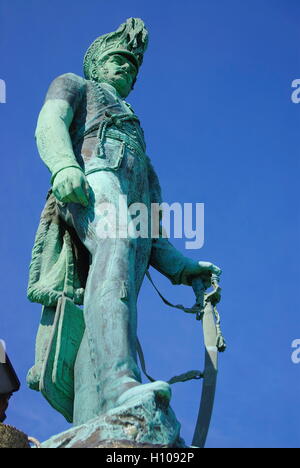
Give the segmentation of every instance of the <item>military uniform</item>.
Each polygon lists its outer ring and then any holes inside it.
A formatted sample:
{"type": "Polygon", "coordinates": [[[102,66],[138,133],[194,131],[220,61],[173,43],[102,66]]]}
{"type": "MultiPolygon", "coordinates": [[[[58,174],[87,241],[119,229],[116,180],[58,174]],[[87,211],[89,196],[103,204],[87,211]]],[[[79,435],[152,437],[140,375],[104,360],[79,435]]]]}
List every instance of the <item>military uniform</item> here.
{"type": "MultiPolygon", "coordinates": [[[[114,87],[108,84],[85,79],[70,73],[54,79],[45,100],[66,100],[72,108],[74,114],[69,131],[76,160],[73,155],[63,157],[54,151],[51,157],[51,171],[54,178],[59,171],[70,166],[80,167],[87,177],[90,188],[90,196],[88,208],[72,203],[57,203],[60,217],[70,226],[74,228],[80,240],[90,254],[90,267],[84,295],[84,311],[86,330],[75,367],[75,395],[74,420],[78,425],[115,406],[118,396],[141,381],[136,355],[136,335],[137,321],[136,306],[138,294],[147,268],[151,265],[168,277],[175,284],[180,284],[182,273],[188,260],[164,238],[104,238],[98,234],[98,223],[102,221],[97,208],[103,203],[110,203],[117,207],[120,195],[127,196],[127,207],[135,203],[143,203],[148,207],[149,227],[151,223],[151,203],[161,203],[161,196],[159,182],[150,160],[146,155],[146,147],[142,128],[130,105],[119,97],[114,87]],[[82,401],[89,402],[83,409],[82,401]]],[[[132,216],[128,210],[128,221],[132,216]]]]}

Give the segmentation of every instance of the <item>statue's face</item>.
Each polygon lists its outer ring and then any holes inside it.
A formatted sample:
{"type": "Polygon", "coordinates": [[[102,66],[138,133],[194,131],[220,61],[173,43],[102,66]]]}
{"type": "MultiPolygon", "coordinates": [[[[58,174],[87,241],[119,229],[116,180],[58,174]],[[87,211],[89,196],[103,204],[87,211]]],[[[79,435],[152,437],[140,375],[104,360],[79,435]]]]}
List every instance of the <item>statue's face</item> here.
{"type": "Polygon", "coordinates": [[[117,91],[122,98],[126,98],[130,92],[137,76],[137,69],[129,59],[125,56],[117,54],[109,56],[101,62],[96,72],[97,74],[97,80],[100,82],[105,82],[115,87],[117,91]]]}

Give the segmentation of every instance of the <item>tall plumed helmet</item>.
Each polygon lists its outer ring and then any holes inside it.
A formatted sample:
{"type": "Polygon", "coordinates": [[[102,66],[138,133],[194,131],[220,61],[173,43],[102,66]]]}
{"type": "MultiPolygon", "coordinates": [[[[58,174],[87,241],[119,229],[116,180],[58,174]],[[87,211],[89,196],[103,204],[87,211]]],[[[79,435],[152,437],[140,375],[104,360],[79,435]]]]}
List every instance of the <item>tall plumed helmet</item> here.
{"type": "Polygon", "coordinates": [[[135,65],[138,70],[143,61],[143,56],[147,48],[148,42],[148,32],[143,21],[138,18],[129,18],[125,23],[121,24],[119,28],[115,31],[98,37],[91,45],[87,51],[84,60],[84,74],[86,79],[93,79],[93,71],[98,63],[106,56],[118,53],[127,56],[135,65]]]}

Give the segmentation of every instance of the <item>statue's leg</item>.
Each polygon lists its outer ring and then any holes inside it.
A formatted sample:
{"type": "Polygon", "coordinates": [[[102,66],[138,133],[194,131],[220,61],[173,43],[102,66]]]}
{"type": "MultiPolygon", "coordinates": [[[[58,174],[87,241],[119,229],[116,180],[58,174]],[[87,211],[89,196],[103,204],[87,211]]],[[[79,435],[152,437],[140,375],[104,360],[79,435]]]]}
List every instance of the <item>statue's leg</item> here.
{"type": "Polygon", "coordinates": [[[79,350],[74,369],[75,391],[73,422],[75,426],[80,425],[94,418],[99,414],[100,404],[99,396],[97,392],[97,388],[94,370],[90,357],[89,347],[88,346],[87,333],[85,333],[79,350]]]}
{"type": "Polygon", "coordinates": [[[84,310],[90,354],[95,373],[101,403],[100,414],[115,406],[119,396],[131,387],[138,385],[141,381],[140,371],[137,365],[136,350],[136,332],[137,326],[136,299],[134,275],[135,257],[136,249],[134,239],[97,239],[98,247],[93,256],[85,294],[84,310]]]}
{"type": "MultiPolygon", "coordinates": [[[[81,240],[90,252],[92,260],[85,292],[84,311],[89,354],[84,360],[84,353],[80,353],[76,364],[75,385],[83,380],[81,375],[94,373],[88,380],[94,381],[99,401],[99,415],[115,406],[119,396],[130,388],[141,383],[141,378],[136,356],[136,337],[137,319],[136,304],[137,298],[135,282],[137,239],[104,238],[99,233],[99,223],[101,219],[98,208],[101,203],[110,202],[117,207],[121,190],[118,179],[114,173],[102,171],[92,174],[88,178],[92,191],[89,207],[85,209],[79,205],[69,204],[61,209],[61,214],[68,223],[73,225],[81,240]],[[82,367],[86,361],[86,366],[83,371],[82,367]]],[[[81,386],[81,397],[75,398],[75,406],[76,420],[81,420],[80,413],[80,408],[82,404],[90,406],[89,415],[95,411],[95,407],[88,393],[88,387],[81,386]]],[[[144,263],[147,263],[147,256],[144,256],[144,263]]]]}

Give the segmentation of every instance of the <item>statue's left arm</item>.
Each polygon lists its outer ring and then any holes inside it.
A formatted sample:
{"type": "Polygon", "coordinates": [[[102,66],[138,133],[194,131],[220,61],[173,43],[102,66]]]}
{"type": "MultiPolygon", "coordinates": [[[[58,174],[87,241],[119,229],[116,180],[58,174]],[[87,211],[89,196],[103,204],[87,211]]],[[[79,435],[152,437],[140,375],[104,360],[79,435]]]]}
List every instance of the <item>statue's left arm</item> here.
{"type": "MultiPolygon", "coordinates": [[[[212,274],[221,275],[221,270],[217,266],[209,262],[201,261],[196,261],[185,256],[173,246],[167,238],[152,239],[152,248],[150,262],[151,265],[165,276],[169,278],[173,284],[180,284],[191,285],[194,277],[202,276],[204,281],[209,279],[212,274]]],[[[209,282],[207,284],[209,287],[209,282]]]]}
{"type": "MultiPolygon", "coordinates": [[[[204,280],[214,274],[221,275],[221,270],[217,266],[209,262],[200,261],[196,261],[187,257],[174,247],[168,239],[162,236],[162,229],[160,225],[160,237],[152,239],[152,247],[150,261],[150,265],[159,271],[165,276],[169,278],[173,284],[182,284],[191,285],[193,277],[202,276],[204,280]]],[[[161,203],[161,192],[159,180],[149,158],[148,160],[148,173],[150,193],[152,203],[161,203]]]]}

